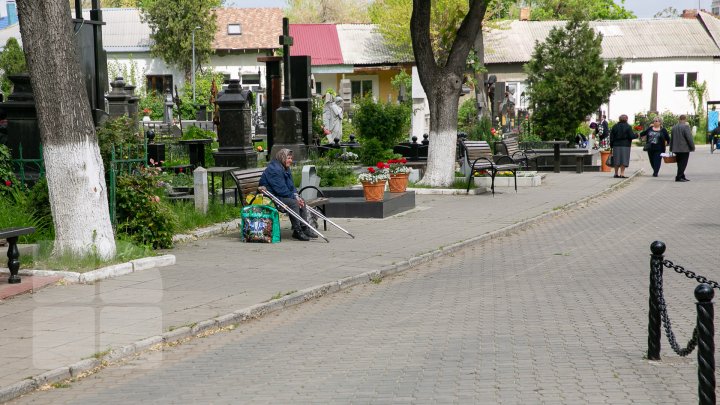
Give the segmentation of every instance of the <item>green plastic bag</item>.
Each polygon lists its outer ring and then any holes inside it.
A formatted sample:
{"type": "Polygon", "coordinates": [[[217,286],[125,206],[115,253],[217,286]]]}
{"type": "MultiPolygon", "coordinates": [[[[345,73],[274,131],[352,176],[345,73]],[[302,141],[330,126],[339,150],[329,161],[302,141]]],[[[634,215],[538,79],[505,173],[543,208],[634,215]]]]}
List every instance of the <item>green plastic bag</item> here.
{"type": "Polygon", "coordinates": [[[243,242],[266,243],[276,243],[280,242],[280,221],[278,212],[275,208],[265,205],[251,205],[242,208],[241,213],[241,238],[243,242]]]}

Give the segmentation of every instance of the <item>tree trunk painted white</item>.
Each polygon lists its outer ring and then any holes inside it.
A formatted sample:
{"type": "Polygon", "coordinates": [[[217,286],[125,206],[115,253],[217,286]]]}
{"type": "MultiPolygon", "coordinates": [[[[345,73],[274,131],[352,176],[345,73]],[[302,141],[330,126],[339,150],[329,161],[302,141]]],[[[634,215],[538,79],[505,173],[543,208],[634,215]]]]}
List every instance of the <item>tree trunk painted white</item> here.
{"type": "Polygon", "coordinates": [[[105,260],[115,256],[115,241],[109,215],[105,176],[87,94],[77,54],[68,0],[44,0],[41,5],[31,0],[17,0],[17,6],[21,33],[36,104],[52,213],[56,235],[54,253],[82,256],[95,253],[105,260]]]}
{"type": "Polygon", "coordinates": [[[471,2],[469,11],[461,23],[447,58],[440,58],[444,64],[439,66],[432,48],[430,33],[431,2],[424,0],[413,0],[413,7],[410,24],[413,50],[420,80],[427,97],[430,113],[430,125],[428,159],[426,171],[420,183],[435,187],[447,187],[454,181],[455,161],[457,137],[457,119],[459,95],[462,84],[463,75],[467,66],[467,56],[481,29],[481,23],[487,8],[488,0],[475,0],[471,2]]]}

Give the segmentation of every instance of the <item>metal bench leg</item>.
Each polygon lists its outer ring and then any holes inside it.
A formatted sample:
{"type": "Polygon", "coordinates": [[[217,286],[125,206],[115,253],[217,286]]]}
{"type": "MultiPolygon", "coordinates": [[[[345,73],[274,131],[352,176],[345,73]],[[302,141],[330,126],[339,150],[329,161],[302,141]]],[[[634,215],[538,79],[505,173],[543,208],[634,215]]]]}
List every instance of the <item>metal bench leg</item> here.
{"type": "Polygon", "coordinates": [[[517,194],[517,181],[516,170],[513,170],[514,180],[514,185],[515,191],[517,194]]]}
{"type": "Polygon", "coordinates": [[[17,284],[21,282],[21,279],[18,273],[20,266],[19,255],[19,251],[17,247],[18,236],[7,238],[8,246],[8,250],[7,254],[8,260],[8,267],[10,271],[10,276],[8,282],[10,284],[17,284]]]}
{"type": "Polygon", "coordinates": [[[470,176],[469,174],[466,190],[466,194],[469,194],[469,190],[471,181],[473,180],[473,175],[472,170],[471,168],[470,176]]]}
{"type": "Polygon", "coordinates": [[[494,185],[495,177],[497,173],[497,171],[496,170],[492,170],[491,173],[491,190],[493,198],[494,196],[494,185]]]}
{"type": "Polygon", "coordinates": [[[577,156],[576,159],[576,173],[583,173],[584,169],[584,164],[583,160],[584,160],[582,156],[577,156]]]}

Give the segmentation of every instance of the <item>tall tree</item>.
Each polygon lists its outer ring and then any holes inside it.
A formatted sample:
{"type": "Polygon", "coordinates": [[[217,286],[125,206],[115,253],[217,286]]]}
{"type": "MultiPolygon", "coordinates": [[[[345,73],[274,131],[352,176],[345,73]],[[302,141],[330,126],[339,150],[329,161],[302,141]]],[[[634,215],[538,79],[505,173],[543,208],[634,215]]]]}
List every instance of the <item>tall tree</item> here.
{"type": "Polygon", "coordinates": [[[442,38],[450,38],[450,29],[440,32],[440,42],[433,46],[431,31],[431,19],[432,9],[430,0],[414,0],[410,23],[410,28],[413,50],[420,80],[427,97],[430,111],[430,147],[428,153],[427,169],[421,183],[433,186],[448,186],[454,181],[458,102],[464,75],[467,69],[467,58],[480,32],[488,4],[488,0],[473,0],[467,13],[461,21],[459,28],[452,34],[453,40],[445,42],[442,38]],[[448,50],[447,55],[440,52],[443,48],[448,50]]]}
{"type": "Polygon", "coordinates": [[[27,65],[34,92],[52,213],[56,234],[54,249],[56,253],[63,254],[68,253],[82,256],[96,252],[101,258],[108,259],[115,255],[115,241],[109,215],[105,176],[87,94],[74,40],[69,3],[65,0],[45,0],[41,8],[34,0],[17,0],[19,23],[27,60],[27,65]]]}
{"type": "Polygon", "coordinates": [[[359,0],[289,0],[287,9],[285,13],[291,22],[296,23],[365,23],[369,22],[368,9],[367,1],[359,0]]]}
{"type": "Polygon", "coordinates": [[[591,20],[609,20],[628,19],[635,18],[635,15],[630,11],[624,8],[625,0],[617,2],[613,0],[525,0],[525,5],[529,7],[531,12],[530,17],[531,20],[569,20],[574,19],[591,20]]]}
{"type": "Polygon", "coordinates": [[[7,76],[27,71],[26,70],[26,62],[24,53],[16,38],[10,37],[7,41],[3,50],[0,54],[0,70],[2,70],[1,82],[0,86],[3,94],[7,97],[12,90],[12,83],[7,76]]]}
{"type": "Polygon", "coordinates": [[[618,85],[623,62],[619,59],[605,63],[601,57],[602,47],[602,34],[596,34],[586,21],[571,20],[563,27],[556,27],[551,30],[544,43],[537,43],[531,59],[525,66],[529,88],[530,108],[533,113],[533,125],[538,133],[543,139],[558,138],[572,139],[578,126],[589,114],[598,109],[601,104],[607,103],[611,94],[618,85]]]}
{"type": "Polygon", "coordinates": [[[189,80],[193,69],[207,61],[212,53],[211,45],[217,29],[216,16],[213,10],[222,4],[222,0],[139,0],[139,5],[142,17],[152,29],[151,38],[153,42],[151,53],[155,56],[161,57],[167,64],[176,66],[185,72],[185,78],[189,80]],[[194,38],[196,61],[196,67],[192,66],[192,31],[196,32],[194,38]]]}

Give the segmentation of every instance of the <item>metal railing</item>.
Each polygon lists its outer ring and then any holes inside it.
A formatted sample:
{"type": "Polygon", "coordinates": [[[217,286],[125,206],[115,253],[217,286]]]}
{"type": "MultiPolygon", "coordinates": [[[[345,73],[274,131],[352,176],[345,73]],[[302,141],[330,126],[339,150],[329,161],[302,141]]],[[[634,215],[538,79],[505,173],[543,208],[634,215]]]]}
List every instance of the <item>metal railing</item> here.
{"type": "Polygon", "coordinates": [[[665,332],[671,347],[678,355],[683,357],[688,355],[698,346],[698,391],[699,405],[716,404],[715,386],[714,331],[714,310],[712,301],[714,294],[714,289],[720,288],[718,283],[665,259],[663,255],[667,247],[662,241],[655,241],[651,245],[649,296],[648,346],[647,355],[648,360],[660,361],[661,335],[661,327],[664,326],[665,332]],[[697,316],[696,326],[693,332],[692,337],[685,348],[680,347],[676,340],[668,314],[663,292],[663,268],[669,268],[700,283],[695,289],[697,316]]]}

